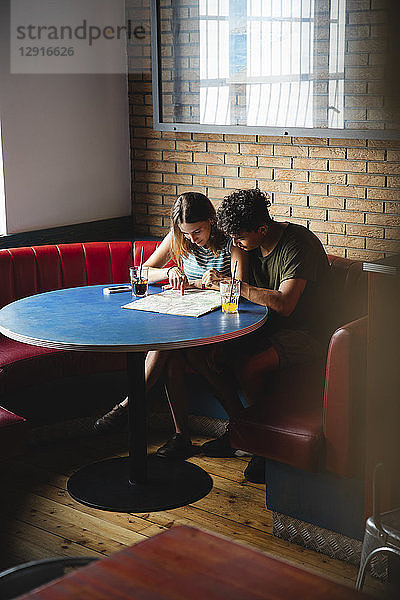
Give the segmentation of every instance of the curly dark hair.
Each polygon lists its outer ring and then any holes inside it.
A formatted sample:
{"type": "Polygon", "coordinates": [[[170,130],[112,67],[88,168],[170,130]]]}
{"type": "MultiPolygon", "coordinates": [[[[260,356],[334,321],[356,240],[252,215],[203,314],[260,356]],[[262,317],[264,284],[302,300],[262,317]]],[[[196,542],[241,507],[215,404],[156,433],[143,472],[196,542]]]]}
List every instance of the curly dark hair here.
{"type": "Polygon", "coordinates": [[[261,225],[269,224],[272,220],[269,214],[268,207],[271,205],[268,194],[257,189],[252,189],[238,190],[227,196],[223,200],[217,212],[217,225],[226,235],[236,235],[241,231],[256,231],[261,225]]]}

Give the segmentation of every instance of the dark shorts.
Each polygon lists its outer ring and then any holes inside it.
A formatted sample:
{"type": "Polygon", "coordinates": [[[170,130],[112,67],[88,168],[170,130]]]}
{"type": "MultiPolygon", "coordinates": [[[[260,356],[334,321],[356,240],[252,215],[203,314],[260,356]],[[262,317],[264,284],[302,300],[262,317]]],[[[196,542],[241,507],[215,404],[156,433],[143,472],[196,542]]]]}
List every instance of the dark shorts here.
{"type": "Polygon", "coordinates": [[[234,362],[242,360],[246,358],[260,353],[272,347],[275,349],[279,357],[279,368],[285,368],[299,364],[311,363],[322,358],[325,351],[323,344],[306,331],[285,329],[281,329],[274,332],[270,332],[267,324],[256,331],[240,338],[224,343],[224,350],[225,358],[231,356],[234,362]]]}

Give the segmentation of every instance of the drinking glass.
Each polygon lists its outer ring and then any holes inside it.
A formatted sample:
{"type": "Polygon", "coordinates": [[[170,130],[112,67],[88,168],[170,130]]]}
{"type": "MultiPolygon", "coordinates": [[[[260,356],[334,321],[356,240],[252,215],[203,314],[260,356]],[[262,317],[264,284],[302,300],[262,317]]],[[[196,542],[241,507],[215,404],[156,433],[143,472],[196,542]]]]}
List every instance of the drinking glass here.
{"type": "Polygon", "coordinates": [[[240,293],[240,281],[235,280],[233,284],[225,282],[220,282],[220,292],[221,298],[222,312],[229,314],[235,314],[238,312],[238,308],[240,293]],[[232,286],[232,292],[230,291],[232,286]]]}
{"type": "Polygon", "coordinates": [[[148,267],[133,266],[129,268],[130,276],[130,280],[132,287],[132,296],[137,297],[143,297],[147,296],[148,286],[148,267]]]}

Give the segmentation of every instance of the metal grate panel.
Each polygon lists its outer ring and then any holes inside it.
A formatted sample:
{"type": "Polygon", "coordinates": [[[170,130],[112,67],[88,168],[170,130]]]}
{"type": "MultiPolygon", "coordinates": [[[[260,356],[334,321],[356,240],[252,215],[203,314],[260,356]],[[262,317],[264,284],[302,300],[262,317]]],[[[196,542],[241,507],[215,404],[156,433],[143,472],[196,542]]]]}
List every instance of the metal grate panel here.
{"type": "MultiPolygon", "coordinates": [[[[343,535],[297,519],[293,517],[273,512],[273,534],[277,537],[305,547],[339,560],[351,563],[358,567],[360,563],[362,545],[361,541],[350,538],[343,535]]],[[[385,581],[387,580],[387,557],[382,555],[377,557],[371,562],[370,571],[371,575],[385,581]]]]}

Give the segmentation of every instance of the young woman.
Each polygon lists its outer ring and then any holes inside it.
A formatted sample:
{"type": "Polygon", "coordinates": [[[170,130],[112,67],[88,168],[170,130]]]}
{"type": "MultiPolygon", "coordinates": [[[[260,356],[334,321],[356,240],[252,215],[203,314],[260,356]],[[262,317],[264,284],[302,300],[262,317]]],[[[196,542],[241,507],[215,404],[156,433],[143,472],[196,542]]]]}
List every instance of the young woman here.
{"type": "MultiPolygon", "coordinates": [[[[231,276],[231,267],[237,259],[236,279],[245,279],[246,263],[245,252],[231,245],[231,240],[216,228],[216,212],[210,200],[204,194],[189,192],[178,197],[173,206],[171,213],[171,228],[161,244],[143,265],[149,267],[149,283],[156,283],[168,279],[169,283],[165,287],[176,289],[199,288],[216,288],[219,280],[231,276]],[[165,268],[172,257],[176,261],[176,266],[165,268]]],[[[156,455],[167,458],[186,458],[194,453],[188,429],[187,398],[185,383],[185,352],[177,351],[149,351],[146,357],[145,372],[147,392],[163,374],[166,391],[174,422],[175,433],[169,441],[157,451],[156,455]]],[[[110,431],[119,426],[126,420],[128,398],[122,402],[95,422],[96,431],[110,431]]]]}

